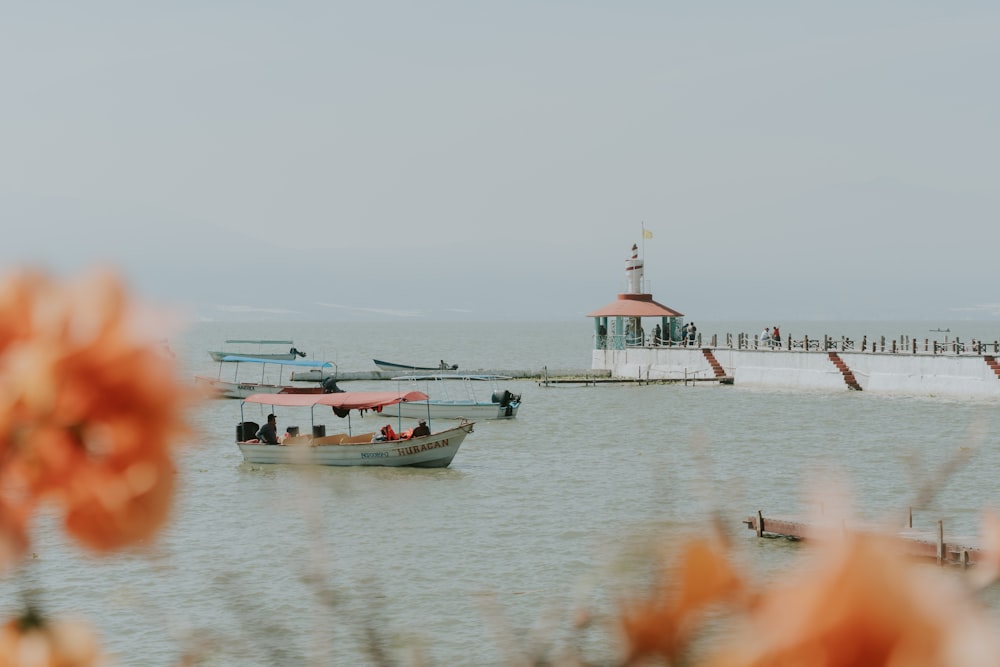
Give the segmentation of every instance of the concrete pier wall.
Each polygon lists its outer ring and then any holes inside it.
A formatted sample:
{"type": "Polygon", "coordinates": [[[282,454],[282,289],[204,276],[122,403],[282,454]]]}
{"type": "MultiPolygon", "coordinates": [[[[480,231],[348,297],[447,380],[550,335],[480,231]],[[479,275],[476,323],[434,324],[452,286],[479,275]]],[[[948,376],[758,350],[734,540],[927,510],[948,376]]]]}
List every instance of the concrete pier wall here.
{"type": "MultiPolygon", "coordinates": [[[[592,367],[595,371],[607,371],[614,377],[655,380],[709,378],[715,373],[704,350],[709,351],[736,385],[817,389],[848,392],[849,388],[844,376],[825,351],[781,350],[753,350],[722,347],[637,347],[621,350],[593,350],[592,367]]],[[[987,356],[978,354],[956,355],[843,351],[835,353],[852,373],[863,391],[891,394],[1000,397],[1000,378],[987,362],[987,356]]]]}

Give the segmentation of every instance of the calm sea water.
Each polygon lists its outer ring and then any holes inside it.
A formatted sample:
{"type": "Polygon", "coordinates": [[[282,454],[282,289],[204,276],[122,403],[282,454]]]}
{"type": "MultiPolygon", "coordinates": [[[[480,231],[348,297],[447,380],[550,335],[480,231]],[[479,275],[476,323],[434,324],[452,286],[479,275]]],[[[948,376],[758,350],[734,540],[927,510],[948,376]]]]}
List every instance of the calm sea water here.
{"type": "MultiPolygon", "coordinates": [[[[660,544],[704,531],[712,514],[720,516],[743,566],[765,578],[800,562],[803,546],[779,540],[759,540],[740,522],[759,509],[775,515],[808,511],[818,506],[808,490],[839,482],[846,490],[822,500],[846,502],[867,518],[901,523],[923,487],[934,491],[914,513],[915,525],[931,528],[942,518],[949,534],[974,535],[982,508],[1000,505],[997,404],[993,401],[876,396],[855,392],[779,391],[715,385],[673,386],[540,387],[527,380],[505,384],[524,398],[517,420],[478,423],[448,470],[302,468],[245,465],[233,443],[240,402],[219,400],[206,404],[193,416],[198,435],[179,463],[182,482],[173,521],[150,551],[96,559],[65,543],[53,517],[38,522],[31,561],[2,582],[5,609],[14,610],[25,593],[39,600],[50,613],[91,618],[120,665],[173,666],[189,651],[211,665],[372,665],[368,648],[376,644],[400,665],[510,665],[526,654],[556,656],[573,649],[592,662],[612,663],[619,647],[611,620],[619,597],[642,589],[660,544]],[[591,626],[575,632],[572,621],[583,610],[592,615],[591,626]],[[969,461],[946,476],[942,471],[960,459],[969,461]]],[[[592,322],[379,325],[375,324],[202,323],[170,341],[186,377],[218,371],[206,352],[229,338],[288,338],[312,357],[334,360],[342,371],[372,370],[371,358],[423,364],[445,359],[464,368],[589,368],[592,322]]],[[[944,337],[931,328],[950,328],[949,336],[994,340],[1000,333],[993,323],[697,323],[703,334],[755,333],[766,324],[779,324],[785,336],[944,337]]],[[[385,389],[384,382],[348,382],[346,389],[385,389]]],[[[370,430],[386,421],[375,416],[370,430]]]]}

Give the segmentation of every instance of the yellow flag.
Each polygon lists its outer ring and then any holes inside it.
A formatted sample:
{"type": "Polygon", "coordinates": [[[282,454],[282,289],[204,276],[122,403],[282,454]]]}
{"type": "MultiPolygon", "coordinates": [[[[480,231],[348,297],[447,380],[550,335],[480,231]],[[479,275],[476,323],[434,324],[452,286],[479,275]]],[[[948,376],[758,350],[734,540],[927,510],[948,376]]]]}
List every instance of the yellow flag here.
{"type": "Polygon", "coordinates": [[[643,238],[645,239],[649,239],[653,238],[653,234],[651,230],[645,229],[643,229],[643,238]]]}

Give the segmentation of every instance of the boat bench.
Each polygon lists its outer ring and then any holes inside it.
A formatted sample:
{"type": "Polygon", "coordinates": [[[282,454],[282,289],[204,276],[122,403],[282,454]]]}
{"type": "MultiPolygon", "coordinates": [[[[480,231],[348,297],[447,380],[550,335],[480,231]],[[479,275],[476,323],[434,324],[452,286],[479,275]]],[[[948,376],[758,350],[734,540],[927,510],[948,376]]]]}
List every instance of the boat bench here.
{"type": "Polygon", "coordinates": [[[303,445],[310,446],[326,445],[371,443],[374,435],[374,432],[363,434],[359,434],[351,436],[347,434],[338,434],[316,438],[309,434],[305,434],[294,436],[290,436],[284,439],[281,444],[287,446],[303,445]]]}
{"type": "Polygon", "coordinates": [[[353,435],[343,434],[339,434],[317,438],[313,439],[312,444],[317,445],[355,444],[371,443],[375,432],[353,435]]]}

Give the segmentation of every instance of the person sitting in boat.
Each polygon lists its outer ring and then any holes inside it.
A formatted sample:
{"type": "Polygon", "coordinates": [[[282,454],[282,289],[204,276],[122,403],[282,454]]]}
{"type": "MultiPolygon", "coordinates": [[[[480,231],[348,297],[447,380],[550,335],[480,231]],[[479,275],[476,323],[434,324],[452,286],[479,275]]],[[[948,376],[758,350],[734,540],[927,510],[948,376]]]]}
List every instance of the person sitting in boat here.
{"type": "Polygon", "coordinates": [[[430,435],[431,431],[427,425],[426,420],[420,418],[418,425],[412,430],[411,437],[413,438],[425,436],[430,435]]]}
{"type": "Polygon", "coordinates": [[[394,430],[390,424],[386,424],[385,426],[381,427],[379,436],[376,439],[380,441],[390,441],[397,440],[398,438],[394,430]]]}
{"type": "Polygon", "coordinates": [[[267,416],[267,422],[257,431],[256,436],[262,443],[273,445],[278,445],[276,422],[276,415],[272,413],[267,416]]]}

